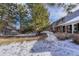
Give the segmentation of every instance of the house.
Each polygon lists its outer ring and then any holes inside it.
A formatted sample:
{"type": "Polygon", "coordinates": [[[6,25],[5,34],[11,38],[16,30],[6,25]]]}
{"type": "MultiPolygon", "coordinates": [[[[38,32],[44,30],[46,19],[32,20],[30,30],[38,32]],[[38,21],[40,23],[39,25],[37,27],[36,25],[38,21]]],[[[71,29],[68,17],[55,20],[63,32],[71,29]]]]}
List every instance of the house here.
{"type": "Polygon", "coordinates": [[[53,28],[54,31],[58,32],[67,33],[71,33],[71,34],[75,33],[79,33],[79,10],[78,10],[74,12],[73,12],[62,18],[52,24],[53,28]]]}

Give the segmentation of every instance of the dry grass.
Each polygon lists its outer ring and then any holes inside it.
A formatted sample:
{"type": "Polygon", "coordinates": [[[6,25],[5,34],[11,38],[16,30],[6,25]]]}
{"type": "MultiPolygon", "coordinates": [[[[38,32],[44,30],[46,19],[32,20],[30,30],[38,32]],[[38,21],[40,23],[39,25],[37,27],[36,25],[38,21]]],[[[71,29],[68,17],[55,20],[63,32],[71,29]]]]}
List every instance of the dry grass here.
{"type": "Polygon", "coordinates": [[[22,38],[15,38],[17,37],[9,38],[0,38],[0,45],[4,45],[12,43],[22,42],[21,43],[25,41],[28,42],[35,40],[39,40],[44,38],[48,36],[43,35],[45,36],[40,36],[32,37],[28,37],[24,38],[26,37],[22,38]]]}

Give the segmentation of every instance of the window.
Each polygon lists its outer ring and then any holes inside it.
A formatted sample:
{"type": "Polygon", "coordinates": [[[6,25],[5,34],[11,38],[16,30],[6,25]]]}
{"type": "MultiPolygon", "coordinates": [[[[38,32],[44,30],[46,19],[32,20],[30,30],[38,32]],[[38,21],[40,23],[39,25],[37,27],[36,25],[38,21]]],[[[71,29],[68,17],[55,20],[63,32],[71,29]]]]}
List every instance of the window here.
{"type": "Polygon", "coordinates": [[[63,32],[65,32],[65,26],[63,26],[63,32]]]}
{"type": "Polygon", "coordinates": [[[74,31],[75,33],[79,33],[79,23],[78,23],[74,25],[74,31]]]}
{"type": "Polygon", "coordinates": [[[67,31],[68,33],[72,33],[72,25],[68,25],[67,27],[67,31]]]}

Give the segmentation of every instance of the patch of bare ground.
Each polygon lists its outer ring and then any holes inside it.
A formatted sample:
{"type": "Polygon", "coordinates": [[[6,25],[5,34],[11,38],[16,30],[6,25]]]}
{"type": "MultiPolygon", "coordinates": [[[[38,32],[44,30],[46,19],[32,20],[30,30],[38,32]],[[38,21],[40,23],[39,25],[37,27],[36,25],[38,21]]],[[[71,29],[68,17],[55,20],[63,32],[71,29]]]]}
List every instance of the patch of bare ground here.
{"type": "Polygon", "coordinates": [[[22,42],[21,43],[25,41],[27,42],[35,40],[41,40],[47,37],[47,35],[45,34],[40,34],[42,35],[32,36],[0,36],[0,45],[4,45],[12,43],[22,42]]]}

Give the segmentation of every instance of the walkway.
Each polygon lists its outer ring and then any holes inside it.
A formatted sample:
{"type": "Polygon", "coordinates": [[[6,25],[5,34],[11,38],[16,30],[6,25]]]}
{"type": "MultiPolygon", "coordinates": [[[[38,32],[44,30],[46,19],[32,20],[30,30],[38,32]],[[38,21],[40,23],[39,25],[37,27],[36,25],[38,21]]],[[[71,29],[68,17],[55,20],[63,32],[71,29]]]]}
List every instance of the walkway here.
{"type": "Polygon", "coordinates": [[[34,47],[33,51],[36,52],[43,52],[50,51],[51,55],[58,56],[72,56],[79,55],[79,45],[74,44],[72,41],[72,40],[59,41],[54,35],[52,32],[45,32],[48,34],[48,38],[46,40],[42,41],[38,41],[34,47]],[[36,46],[36,51],[35,49],[36,46]],[[39,48],[39,46],[40,46],[40,47],[39,48]]]}

